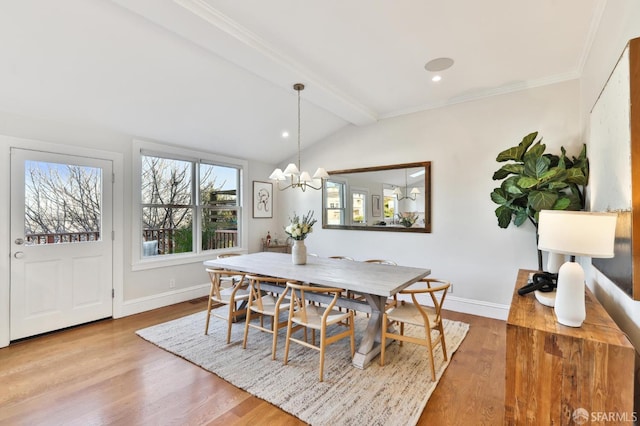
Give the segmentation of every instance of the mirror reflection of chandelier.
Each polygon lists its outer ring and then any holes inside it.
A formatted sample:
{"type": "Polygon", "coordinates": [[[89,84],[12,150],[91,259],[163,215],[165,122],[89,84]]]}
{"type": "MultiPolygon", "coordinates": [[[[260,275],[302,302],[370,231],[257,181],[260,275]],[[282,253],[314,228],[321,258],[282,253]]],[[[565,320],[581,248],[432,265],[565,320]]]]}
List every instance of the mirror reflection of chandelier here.
{"type": "MultiPolygon", "coordinates": [[[[393,191],[393,193],[396,197],[398,201],[405,199],[416,200],[417,195],[421,194],[419,188],[415,187],[411,189],[408,196],[404,196],[400,188],[401,187],[396,187],[393,191]]],[[[406,194],[408,189],[407,176],[407,171],[405,168],[405,192],[406,194]]]]}
{"type": "Polygon", "coordinates": [[[324,168],[318,168],[312,178],[307,171],[300,171],[300,130],[301,126],[300,101],[300,92],[304,89],[304,85],[300,83],[296,83],[293,87],[298,93],[298,160],[297,165],[294,163],[289,163],[283,172],[280,168],[276,168],[268,178],[276,181],[276,185],[279,190],[284,190],[290,188],[300,188],[303,192],[308,188],[319,190],[322,188],[322,180],[330,177],[324,168]],[[280,187],[280,183],[290,179],[290,184],[284,187],[280,187]],[[320,179],[320,183],[317,187],[312,185],[316,179],[320,179]]]}

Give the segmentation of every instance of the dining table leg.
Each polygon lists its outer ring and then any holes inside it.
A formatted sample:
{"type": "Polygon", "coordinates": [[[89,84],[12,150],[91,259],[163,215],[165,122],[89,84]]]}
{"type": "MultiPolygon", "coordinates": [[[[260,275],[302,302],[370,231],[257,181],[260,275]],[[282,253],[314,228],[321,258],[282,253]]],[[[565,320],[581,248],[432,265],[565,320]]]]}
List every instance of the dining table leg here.
{"type": "Polygon", "coordinates": [[[375,357],[380,353],[381,347],[381,336],[382,316],[387,299],[387,297],[368,294],[364,294],[365,298],[371,308],[371,312],[364,335],[356,352],[354,355],[352,363],[356,368],[364,369],[371,361],[375,357]]]}

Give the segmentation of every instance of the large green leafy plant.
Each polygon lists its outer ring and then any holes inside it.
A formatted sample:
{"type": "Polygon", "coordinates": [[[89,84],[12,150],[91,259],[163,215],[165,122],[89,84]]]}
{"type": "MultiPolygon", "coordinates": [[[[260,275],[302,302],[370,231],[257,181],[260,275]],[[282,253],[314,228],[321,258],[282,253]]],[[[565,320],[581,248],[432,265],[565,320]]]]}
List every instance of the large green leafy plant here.
{"type": "MultiPolygon", "coordinates": [[[[586,154],[586,145],[584,145],[578,157],[567,158],[565,149],[561,146],[561,155],[544,154],[546,147],[541,140],[535,142],[539,132],[533,132],[523,138],[519,145],[507,149],[498,154],[496,162],[508,162],[493,174],[493,180],[503,180],[499,187],[494,189],[491,195],[492,201],[499,205],[495,212],[500,228],[506,228],[512,223],[519,227],[528,220],[533,224],[537,232],[539,212],[544,209],[567,210],[583,210],[585,205],[584,190],[588,182],[589,166],[586,154]]],[[[541,253],[538,252],[538,267],[542,270],[541,253]]]]}

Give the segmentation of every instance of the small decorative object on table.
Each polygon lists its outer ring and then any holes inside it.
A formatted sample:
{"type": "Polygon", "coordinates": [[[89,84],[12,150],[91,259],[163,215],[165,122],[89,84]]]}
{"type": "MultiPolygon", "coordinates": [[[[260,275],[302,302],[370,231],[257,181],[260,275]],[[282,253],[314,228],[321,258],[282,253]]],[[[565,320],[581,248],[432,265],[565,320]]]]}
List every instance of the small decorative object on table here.
{"type": "Polygon", "coordinates": [[[290,224],[285,229],[286,234],[290,236],[295,241],[292,250],[292,260],[293,264],[300,265],[306,264],[307,256],[306,245],[305,247],[304,240],[308,234],[312,232],[312,228],[317,220],[313,218],[313,211],[310,211],[301,218],[294,212],[293,216],[290,220],[290,224]]]}
{"type": "Polygon", "coordinates": [[[412,212],[407,212],[405,213],[399,214],[397,215],[399,219],[400,224],[408,228],[413,226],[417,220],[418,219],[418,215],[412,212]]]}

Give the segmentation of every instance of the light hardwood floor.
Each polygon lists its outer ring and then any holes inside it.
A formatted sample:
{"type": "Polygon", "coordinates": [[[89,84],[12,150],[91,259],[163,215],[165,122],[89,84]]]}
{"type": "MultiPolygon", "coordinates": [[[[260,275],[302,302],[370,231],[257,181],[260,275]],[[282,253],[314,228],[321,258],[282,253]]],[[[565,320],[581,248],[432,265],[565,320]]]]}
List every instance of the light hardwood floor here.
{"type": "MultiPolygon", "coordinates": [[[[21,425],[142,425],[195,425],[206,424],[297,425],[303,422],[277,408],[236,388],[214,375],[145,341],[134,334],[136,330],[205,309],[206,301],[199,299],[116,320],[106,320],[18,342],[0,350],[0,424],[21,425]]],[[[505,322],[453,312],[444,312],[445,318],[468,322],[471,327],[468,335],[456,353],[420,418],[420,425],[501,425],[504,413],[505,322]]]]}

